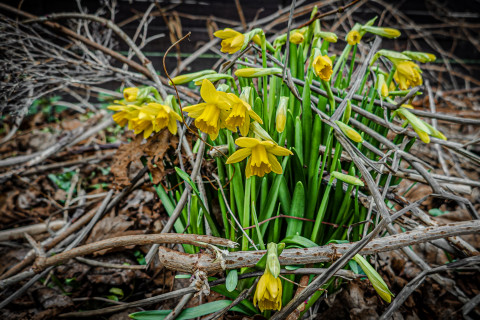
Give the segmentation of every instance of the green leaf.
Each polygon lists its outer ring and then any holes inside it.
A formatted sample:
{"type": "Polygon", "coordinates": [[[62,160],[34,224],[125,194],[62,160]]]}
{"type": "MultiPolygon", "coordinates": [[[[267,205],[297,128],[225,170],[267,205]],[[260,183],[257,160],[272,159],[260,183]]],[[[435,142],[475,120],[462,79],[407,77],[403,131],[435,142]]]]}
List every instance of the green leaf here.
{"type": "MultiPolygon", "coordinates": [[[[232,301],[228,300],[219,300],[213,302],[207,303],[194,307],[183,310],[176,318],[178,320],[182,320],[191,319],[199,317],[216,312],[230,305],[232,301]]],[[[130,314],[129,317],[133,319],[142,320],[161,320],[165,318],[172,310],[153,310],[151,311],[143,311],[130,314]]],[[[248,314],[244,309],[238,306],[235,306],[230,310],[243,313],[248,314]]]]}
{"type": "Polygon", "coordinates": [[[449,211],[443,211],[437,208],[433,208],[428,211],[430,215],[435,216],[435,217],[440,216],[444,214],[449,213],[449,211]]]}
{"type": "Polygon", "coordinates": [[[232,269],[228,274],[226,280],[226,289],[230,292],[234,291],[237,285],[238,281],[238,273],[236,269],[232,269]]]}
{"type": "Polygon", "coordinates": [[[117,296],[121,299],[123,298],[124,294],[123,290],[120,288],[114,287],[110,289],[109,292],[117,296]]]}
{"type": "Polygon", "coordinates": [[[194,191],[194,192],[198,194],[199,192],[196,186],[187,173],[181,169],[177,167],[175,167],[175,169],[178,175],[190,185],[194,191]]]}
{"type": "MultiPolygon", "coordinates": [[[[299,181],[296,185],[294,192],[290,210],[287,214],[291,216],[298,217],[304,217],[305,201],[305,194],[303,184],[299,181]]],[[[303,223],[301,220],[293,219],[288,219],[287,226],[286,235],[289,236],[294,235],[298,232],[301,232],[303,223]]]]}
{"type": "Polygon", "coordinates": [[[299,235],[292,235],[283,239],[282,242],[286,243],[287,244],[295,245],[306,248],[310,247],[314,247],[318,246],[315,242],[311,241],[311,240],[299,235]]]}

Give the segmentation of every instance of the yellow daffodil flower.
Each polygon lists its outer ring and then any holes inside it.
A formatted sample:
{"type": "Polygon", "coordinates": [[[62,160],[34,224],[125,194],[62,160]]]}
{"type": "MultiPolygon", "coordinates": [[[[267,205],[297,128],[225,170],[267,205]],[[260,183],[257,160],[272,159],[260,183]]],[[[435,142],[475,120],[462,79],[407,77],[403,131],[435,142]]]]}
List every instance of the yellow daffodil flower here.
{"type": "Polygon", "coordinates": [[[330,80],[330,78],[333,72],[333,65],[331,60],[327,55],[323,56],[319,55],[314,59],[313,66],[315,74],[321,78],[321,79],[326,81],[330,80]]]}
{"type": "Polygon", "coordinates": [[[239,162],[250,156],[246,166],[246,170],[245,173],[247,178],[253,175],[261,177],[273,171],[278,174],[283,173],[282,168],[276,157],[277,156],[283,156],[292,155],[292,152],[270,141],[263,141],[259,139],[243,137],[237,139],[235,142],[239,147],[244,148],[238,150],[229,157],[226,163],[229,164],[239,162]]]}
{"type": "Polygon", "coordinates": [[[128,121],[134,118],[137,118],[138,116],[139,111],[137,107],[133,105],[112,105],[107,108],[114,111],[118,111],[112,117],[115,122],[119,125],[123,127],[127,124],[128,121]]]}
{"type": "Polygon", "coordinates": [[[134,130],[135,135],[144,132],[144,138],[148,138],[153,132],[158,132],[166,127],[173,134],[177,134],[177,129],[176,120],[182,121],[182,118],[168,106],[155,103],[150,103],[142,106],[128,105],[112,105],[107,108],[118,112],[112,116],[113,120],[121,126],[125,126],[128,121],[128,130],[134,130]]]}
{"type": "Polygon", "coordinates": [[[282,285],[279,277],[280,271],[280,265],[278,257],[279,251],[278,252],[279,246],[275,243],[272,242],[267,245],[267,251],[266,256],[267,260],[264,273],[259,280],[256,289],[253,300],[254,305],[259,307],[262,312],[265,310],[280,310],[282,305],[282,285]]]}
{"type": "MultiPolygon", "coordinates": [[[[149,103],[141,107],[139,115],[140,120],[147,119],[151,122],[153,131],[158,132],[164,128],[167,127],[169,131],[173,134],[177,134],[177,126],[176,121],[182,121],[182,117],[172,110],[172,108],[166,105],[162,105],[158,103],[149,103]]],[[[152,133],[150,132],[148,136],[152,133]]]]}
{"type": "Polygon", "coordinates": [[[400,61],[396,66],[396,70],[394,76],[395,81],[397,82],[401,90],[405,90],[411,87],[422,85],[423,81],[421,74],[421,71],[418,65],[411,61],[400,61]]]}
{"type": "Polygon", "coordinates": [[[245,35],[239,32],[229,28],[225,28],[227,29],[216,31],[213,35],[223,40],[221,43],[221,52],[232,54],[238,51],[243,47],[245,40],[245,35]]]}
{"type": "Polygon", "coordinates": [[[139,89],[135,87],[128,87],[123,90],[124,99],[128,102],[133,102],[138,99],[137,98],[139,91],[139,89]]]}
{"type": "Polygon", "coordinates": [[[351,30],[347,35],[347,40],[348,44],[353,46],[354,45],[359,43],[361,39],[361,37],[360,33],[356,30],[351,30]]]}
{"type": "Polygon", "coordinates": [[[188,114],[191,118],[195,118],[195,126],[203,132],[207,133],[213,141],[216,139],[220,129],[226,126],[225,121],[228,118],[232,103],[225,92],[217,91],[212,83],[207,79],[203,79],[200,93],[205,103],[202,103],[183,108],[183,111],[188,112],[188,114]]]}
{"type": "Polygon", "coordinates": [[[297,45],[303,42],[304,41],[304,37],[302,33],[298,32],[295,32],[290,35],[290,42],[297,45]]]}
{"type": "Polygon", "coordinates": [[[282,306],[282,286],[281,281],[279,277],[275,278],[270,272],[268,268],[266,268],[264,273],[261,277],[257,285],[253,300],[254,305],[257,306],[257,304],[262,313],[265,310],[280,310],[282,306]]]}
{"type": "Polygon", "coordinates": [[[236,132],[236,128],[239,127],[240,133],[244,136],[248,136],[250,126],[251,118],[261,124],[263,124],[262,119],[253,111],[251,106],[246,102],[232,93],[228,93],[227,96],[231,100],[233,105],[231,110],[228,116],[225,120],[226,127],[230,130],[236,132]]]}

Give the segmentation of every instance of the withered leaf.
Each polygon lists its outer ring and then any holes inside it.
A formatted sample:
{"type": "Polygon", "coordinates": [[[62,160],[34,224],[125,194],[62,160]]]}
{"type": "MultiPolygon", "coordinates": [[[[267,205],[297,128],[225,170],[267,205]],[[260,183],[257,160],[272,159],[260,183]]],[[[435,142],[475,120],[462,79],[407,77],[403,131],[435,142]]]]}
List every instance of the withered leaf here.
{"type": "Polygon", "coordinates": [[[166,128],[158,133],[149,138],[145,144],[142,144],[143,139],[142,135],[137,135],[135,140],[128,144],[120,146],[115,156],[111,171],[115,177],[115,183],[120,186],[126,186],[130,184],[130,180],[128,176],[128,169],[132,162],[140,161],[141,157],[145,156],[147,160],[147,164],[152,175],[153,184],[158,184],[166,176],[163,160],[170,148],[171,150],[175,150],[178,144],[178,138],[176,135],[172,135],[166,128]]]}

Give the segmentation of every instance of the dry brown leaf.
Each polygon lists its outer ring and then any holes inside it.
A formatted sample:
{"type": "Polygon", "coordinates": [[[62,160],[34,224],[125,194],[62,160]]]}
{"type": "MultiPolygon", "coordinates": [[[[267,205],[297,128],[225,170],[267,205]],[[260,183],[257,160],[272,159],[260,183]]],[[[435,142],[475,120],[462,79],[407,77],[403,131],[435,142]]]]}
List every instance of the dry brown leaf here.
{"type": "Polygon", "coordinates": [[[106,217],[104,218],[96,224],[86,242],[87,244],[90,243],[110,238],[114,235],[123,232],[133,225],[133,221],[127,221],[128,217],[123,215],[112,217],[106,217]]]}
{"type": "Polygon", "coordinates": [[[164,177],[166,175],[163,160],[165,156],[170,148],[175,149],[178,144],[178,136],[172,135],[166,128],[148,139],[146,143],[142,144],[143,139],[142,135],[137,135],[134,141],[128,144],[120,146],[115,156],[111,171],[115,177],[115,183],[117,186],[124,187],[130,184],[129,173],[129,167],[135,162],[139,162],[142,156],[146,156],[149,169],[152,174],[152,179],[154,184],[158,184],[164,177]]]}

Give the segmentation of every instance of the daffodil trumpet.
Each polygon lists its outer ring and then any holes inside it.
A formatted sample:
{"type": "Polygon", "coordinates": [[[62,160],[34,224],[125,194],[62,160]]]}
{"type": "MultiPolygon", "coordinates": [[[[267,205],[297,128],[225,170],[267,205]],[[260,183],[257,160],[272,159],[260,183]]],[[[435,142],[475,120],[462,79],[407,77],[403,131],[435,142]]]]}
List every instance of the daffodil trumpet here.
{"type": "Polygon", "coordinates": [[[282,174],[283,171],[281,166],[276,157],[277,156],[286,156],[294,154],[287,149],[279,146],[275,143],[271,141],[265,141],[255,138],[244,137],[236,139],[235,143],[241,148],[235,152],[227,159],[226,164],[230,164],[242,161],[249,156],[246,166],[245,174],[247,179],[254,175],[262,177],[271,172],[282,174]]]}

